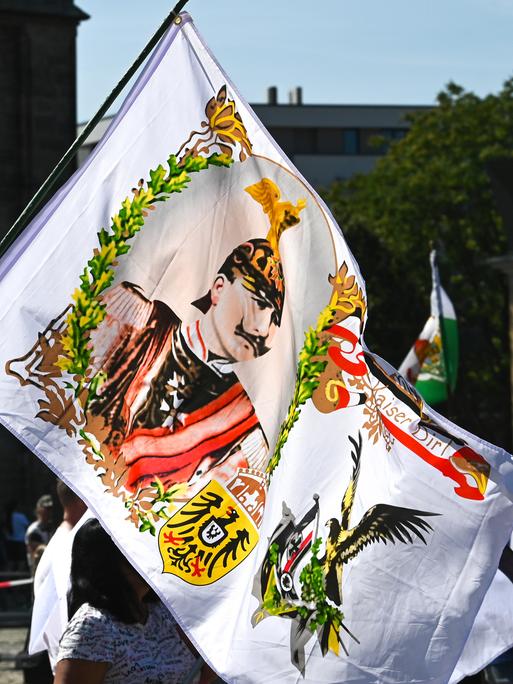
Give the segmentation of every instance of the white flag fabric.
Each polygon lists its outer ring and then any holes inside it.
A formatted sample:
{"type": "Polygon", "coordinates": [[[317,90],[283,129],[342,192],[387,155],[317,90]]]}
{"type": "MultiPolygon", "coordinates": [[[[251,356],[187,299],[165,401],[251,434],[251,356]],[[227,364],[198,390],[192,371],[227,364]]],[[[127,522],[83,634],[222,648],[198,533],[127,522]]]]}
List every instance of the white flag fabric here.
{"type": "Polygon", "coordinates": [[[367,350],[362,339],[368,310],[360,271],[329,211],[265,131],[203,43],[189,17],[183,14],[160,44],[107,133],[84,165],[41,213],[0,263],[0,420],[81,495],[129,559],[163,599],[203,656],[226,682],[427,682],[448,683],[513,525],[511,455],[464,432],[433,412],[390,366],[367,350]]]}
{"type": "Polygon", "coordinates": [[[482,603],[464,648],[450,680],[451,684],[458,682],[467,677],[477,673],[503,653],[513,646],[513,583],[502,571],[498,570],[482,603]]]}

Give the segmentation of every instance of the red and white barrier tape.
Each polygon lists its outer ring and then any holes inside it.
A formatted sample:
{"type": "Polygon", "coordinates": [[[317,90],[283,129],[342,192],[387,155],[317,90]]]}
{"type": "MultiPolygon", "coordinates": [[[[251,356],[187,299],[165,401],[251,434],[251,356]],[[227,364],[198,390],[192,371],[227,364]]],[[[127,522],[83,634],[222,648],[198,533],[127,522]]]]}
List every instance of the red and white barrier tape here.
{"type": "Polygon", "coordinates": [[[20,586],[31,584],[33,583],[33,578],[27,578],[25,579],[14,580],[4,581],[0,581],[0,589],[6,588],[10,588],[20,586]]]}

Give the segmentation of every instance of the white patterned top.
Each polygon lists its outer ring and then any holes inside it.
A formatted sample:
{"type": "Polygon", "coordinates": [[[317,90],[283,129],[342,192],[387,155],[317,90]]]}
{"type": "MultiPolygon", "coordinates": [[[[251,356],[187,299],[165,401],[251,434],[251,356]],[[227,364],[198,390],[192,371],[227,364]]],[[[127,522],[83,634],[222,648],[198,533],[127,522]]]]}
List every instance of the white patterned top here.
{"type": "Polygon", "coordinates": [[[60,643],[58,659],[78,659],[110,663],[105,679],[105,684],[178,684],[192,668],[196,659],[178,635],[176,623],[164,605],[159,602],[148,604],[149,614],[146,623],[126,624],[115,619],[108,613],[97,609],[88,604],[83,604],[70,621],[60,643]]]}

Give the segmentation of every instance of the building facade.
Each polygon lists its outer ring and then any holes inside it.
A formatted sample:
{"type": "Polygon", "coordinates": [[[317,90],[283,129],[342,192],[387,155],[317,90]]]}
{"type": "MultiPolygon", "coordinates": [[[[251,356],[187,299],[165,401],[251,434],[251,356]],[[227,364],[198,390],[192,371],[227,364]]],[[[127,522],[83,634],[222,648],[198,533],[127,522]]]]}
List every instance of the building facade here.
{"type": "MultiPolygon", "coordinates": [[[[390,143],[403,137],[409,129],[408,115],[428,107],[396,105],[316,105],[267,103],[251,105],[257,116],[285,153],[311,185],[318,188],[328,186],[335,180],[348,178],[356,173],[368,173],[379,158],[385,153],[390,143]]],[[[109,125],[111,118],[105,118],[95,129],[81,150],[79,157],[80,163],[95,146],[109,125]]],[[[84,129],[84,123],[78,127],[78,134],[84,129]]]]}
{"type": "Polygon", "coordinates": [[[76,132],[76,35],[78,23],[88,17],[70,0],[0,0],[0,124],[0,185],[3,197],[0,206],[0,238],[5,234],[74,139],[76,132]]]}

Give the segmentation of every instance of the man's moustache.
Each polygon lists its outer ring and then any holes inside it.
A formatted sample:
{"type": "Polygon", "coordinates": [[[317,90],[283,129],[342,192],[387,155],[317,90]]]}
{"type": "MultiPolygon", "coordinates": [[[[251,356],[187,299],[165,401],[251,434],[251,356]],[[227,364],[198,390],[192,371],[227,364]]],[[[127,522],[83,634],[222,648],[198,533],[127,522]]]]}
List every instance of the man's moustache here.
{"type": "Polygon", "coordinates": [[[255,356],[260,356],[269,351],[269,347],[267,347],[265,343],[267,338],[260,336],[253,335],[249,333],[243,328],[242,324],[237,324],[235,330],[235,334],[241,337],[251,344],[255,356]]]}

